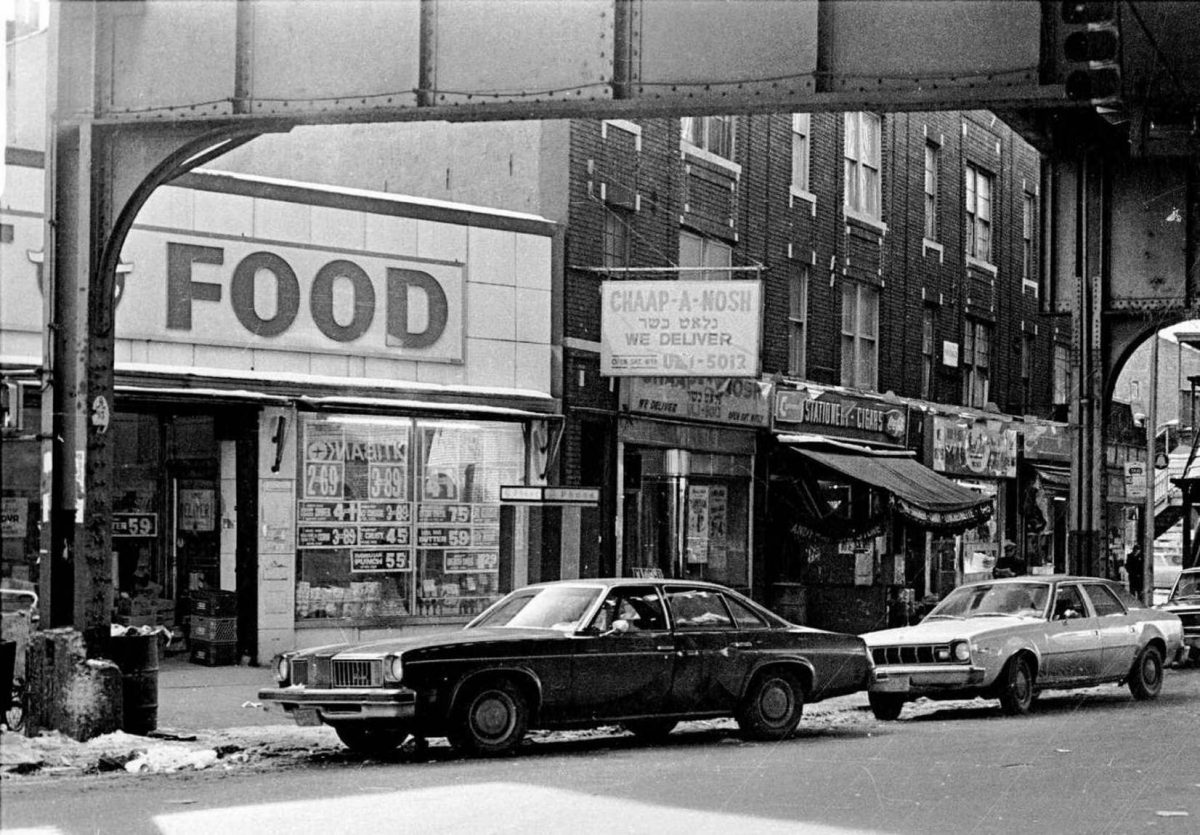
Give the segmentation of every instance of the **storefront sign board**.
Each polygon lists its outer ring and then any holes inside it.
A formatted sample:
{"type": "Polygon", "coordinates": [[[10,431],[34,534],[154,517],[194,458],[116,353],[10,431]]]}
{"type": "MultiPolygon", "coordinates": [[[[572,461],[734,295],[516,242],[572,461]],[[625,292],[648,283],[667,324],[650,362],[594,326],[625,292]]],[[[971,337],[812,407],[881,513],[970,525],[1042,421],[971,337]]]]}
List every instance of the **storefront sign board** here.
{"type": "Polygon", "coordinates": [[[949,474],[998,478],[1012,478],[1016,476],[1017,451],[1017,430],[1010,421],[964,418],[939,415],[932,415],[933,431],[929,435],[932,446],[930,458],[934,470],[949,474]]]}
{"type": "Polygon", "coordinates": [[[761,282],[756,280],[730,281],[611,281],[602,283],[601,344],[601,375],[611,376],[754,377],[758,375],[761,311],[761,282]]]}
{"type": "Polygon", "coordinates": [[[675,419],[708,421],[725,424],[766,428],[769,424],[770,417],[772,382],[753,379],[722,377],[631,377],[622,386],[622,398],[624,407],[628,412],[675,419]]]}
{"type": "Polygon", "coordinates": [[[775,392],[773,418],[776,431],[811,431],[838,437],[892,444],[904,444],[908,425],[907,405],[886,403],[879,400],[858,397],[816,388],[789,389],[777,388],[775,392]]]}

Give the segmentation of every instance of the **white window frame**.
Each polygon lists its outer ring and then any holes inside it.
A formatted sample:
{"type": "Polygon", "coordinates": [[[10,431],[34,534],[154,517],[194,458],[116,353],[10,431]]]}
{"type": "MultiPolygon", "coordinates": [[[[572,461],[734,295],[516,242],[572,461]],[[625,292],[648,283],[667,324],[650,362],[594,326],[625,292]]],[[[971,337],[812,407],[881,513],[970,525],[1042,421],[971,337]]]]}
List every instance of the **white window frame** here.
{"type": "Polygon", "coordinates": [[[732,278],[732,273],[728,268],[732,267],[732,246],[725,242],[684,230],[680,230],[680,237],[678,266],[692,268],[696,267],[713,268],[702,271],[690,270],[680,273],[680,278],[687,280],[728,280],[732,278]]]}
{"type": "Polygon", "coordinates": [[[809,268],[805,265],[792,278],[789,289],[788,341],[788,370],[791,375],[802,378],[806,377],[807,352],[806,347],[807,333],[809,268]]]}
{"type": "Polygon", "coordinates": [[[810,169],[811,147],[811,113],[793,113],[791,117],[792,121],[792,174],[791,187],[793,192],[803,197],[811,197],[810,169]]]}
{"type": "Polygon", "coordinates": [[[965,240],[967,257],[986,264],[993,264],[993,219],[992,209],[994,204],[995,176],[975,163],[967,163],[965,167],[964,187],[965,199],[965,240]]]}
{"type": "Polygon", "coordinates": [[[941,148],[937,143],[928,140],[925,145],[924,164],[924,205],[925,209],[924,228],[924,240],[931,242],[938,242],[940,233],[938,212],[939,207],[941,148]]]}
{"type": "Polygon", "coordinates": [[[681,143],[701,150],[715,157],[730,161],[734,161],[737,144],[737,121],[734,115],[716,115],[712,116],[681,117],[681,143]]]}
{"type": "Polygon", "coordinates": [[[630,266],[631,250],[630,230],[628,220],[622,212],[606,207],[604,223],[602,230],[602,263],[605,268],[621,268],[630,266]]]}
{"type": "Polygon", "coordinates": [[[964,336],[961,359],[963,371],[963,397],[964,405],[983,408],[989,402],[990,392],[990,374],[993,336],[991,325],[978,320],[966,319],[964,327],[964,336]]]}
{"type": "Polygon", "coordinates": [[[937,313],[936,308],[928,306],[923,309],[922,316],[922,373],[920,393],[921,398],[929,400],[933,398],[933,382],[937,358],[935,345],[936,323],[937,313]]]}
{"type": "Polygon", "coordinates": [[[878,378],[879,310],[880,298],[880,289],[865,282],[849,281],[843,284],[842,294],[841,355],[841,384],[848,387],[871,390],[877,390],[878,378]],[[863,304],[870,299],[871,305],[863,304]]]}
{"type": "Polygon", "coordinates": [[[881,202],[881,117],[876,113],[857,111],[844,113],[844,202],[847,215],[862,217],[878,223],[882,221],[881,202]]]}
{"type": "Polygon", "coordinates": [[[1038,293],[1039,287],[1037,276],[1037,255],[1035,241],[1035,236],[1037,220],[1037,196],[1027,191],[1023,195],[1022,242],[1022,283],[1023,289],[1032,291],[1035,297],[1038,293]]]}

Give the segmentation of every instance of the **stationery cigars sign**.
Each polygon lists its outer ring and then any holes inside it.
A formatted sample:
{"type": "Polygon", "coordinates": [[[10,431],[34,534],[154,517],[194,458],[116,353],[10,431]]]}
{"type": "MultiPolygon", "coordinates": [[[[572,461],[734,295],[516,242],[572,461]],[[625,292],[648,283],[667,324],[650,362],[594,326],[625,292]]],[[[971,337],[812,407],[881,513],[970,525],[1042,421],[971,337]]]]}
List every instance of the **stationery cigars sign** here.
{"type": "Polygon", "coordinates": [[[658,281],[613,281],[602,283],[601,352],[601,373],[608,376],[757,377],[761,314],[761,282],[756,280],[720,281],[658,281]]]}

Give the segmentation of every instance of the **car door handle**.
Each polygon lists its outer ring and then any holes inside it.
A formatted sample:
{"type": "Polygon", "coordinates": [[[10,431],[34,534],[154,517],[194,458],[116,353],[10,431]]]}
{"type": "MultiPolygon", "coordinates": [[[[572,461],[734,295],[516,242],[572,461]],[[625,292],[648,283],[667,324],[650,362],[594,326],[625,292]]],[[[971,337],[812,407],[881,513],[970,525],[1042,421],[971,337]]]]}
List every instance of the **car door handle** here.
{"type": "Polygon", "coordinates": [[[698,656],[701,654],[699,650],[679,650],[676,654],[680,657],[691,657],[698,656]]]}
{"type": "Polygon", "coordinates": [[[654,650],[661,652],[669,652],[674,649],[674,645],[667,645],[665,646],[656,646],[654,650]]]}
{"type": "Polygon", "coordinates": [[[730,645],[731,648],[742,649],[748,649],[753,647],[753,642],[732,642],[730,645]]]}

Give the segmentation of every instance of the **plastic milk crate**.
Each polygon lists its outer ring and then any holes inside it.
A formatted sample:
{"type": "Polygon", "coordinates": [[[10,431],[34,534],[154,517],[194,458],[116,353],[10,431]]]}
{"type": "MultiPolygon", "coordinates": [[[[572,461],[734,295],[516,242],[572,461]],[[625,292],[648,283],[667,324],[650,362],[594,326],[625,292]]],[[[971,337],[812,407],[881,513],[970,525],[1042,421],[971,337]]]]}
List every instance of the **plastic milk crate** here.
{"type": "Polygon", "coordinates": [[[190,640],[189,642],[191,663],[209,666],[217,666],[234,665],[238,662],[237,642],[214,642],[190,640]]]}
{"type": "Polygon", "coordinates": [[[236,593],[231,591],[203,589],[192,591],[190,595],[191,601],[191,614],[198,617],[215,618],[235,617],[237,613],[237,600],[236,593]]]}
{"type": "Polygon", "coordinates": [[[190,636],[193,640],[218,643],[235,642],[237,638],[237,618],[216,618],[194,616],[190,617],[190,636]]]}

